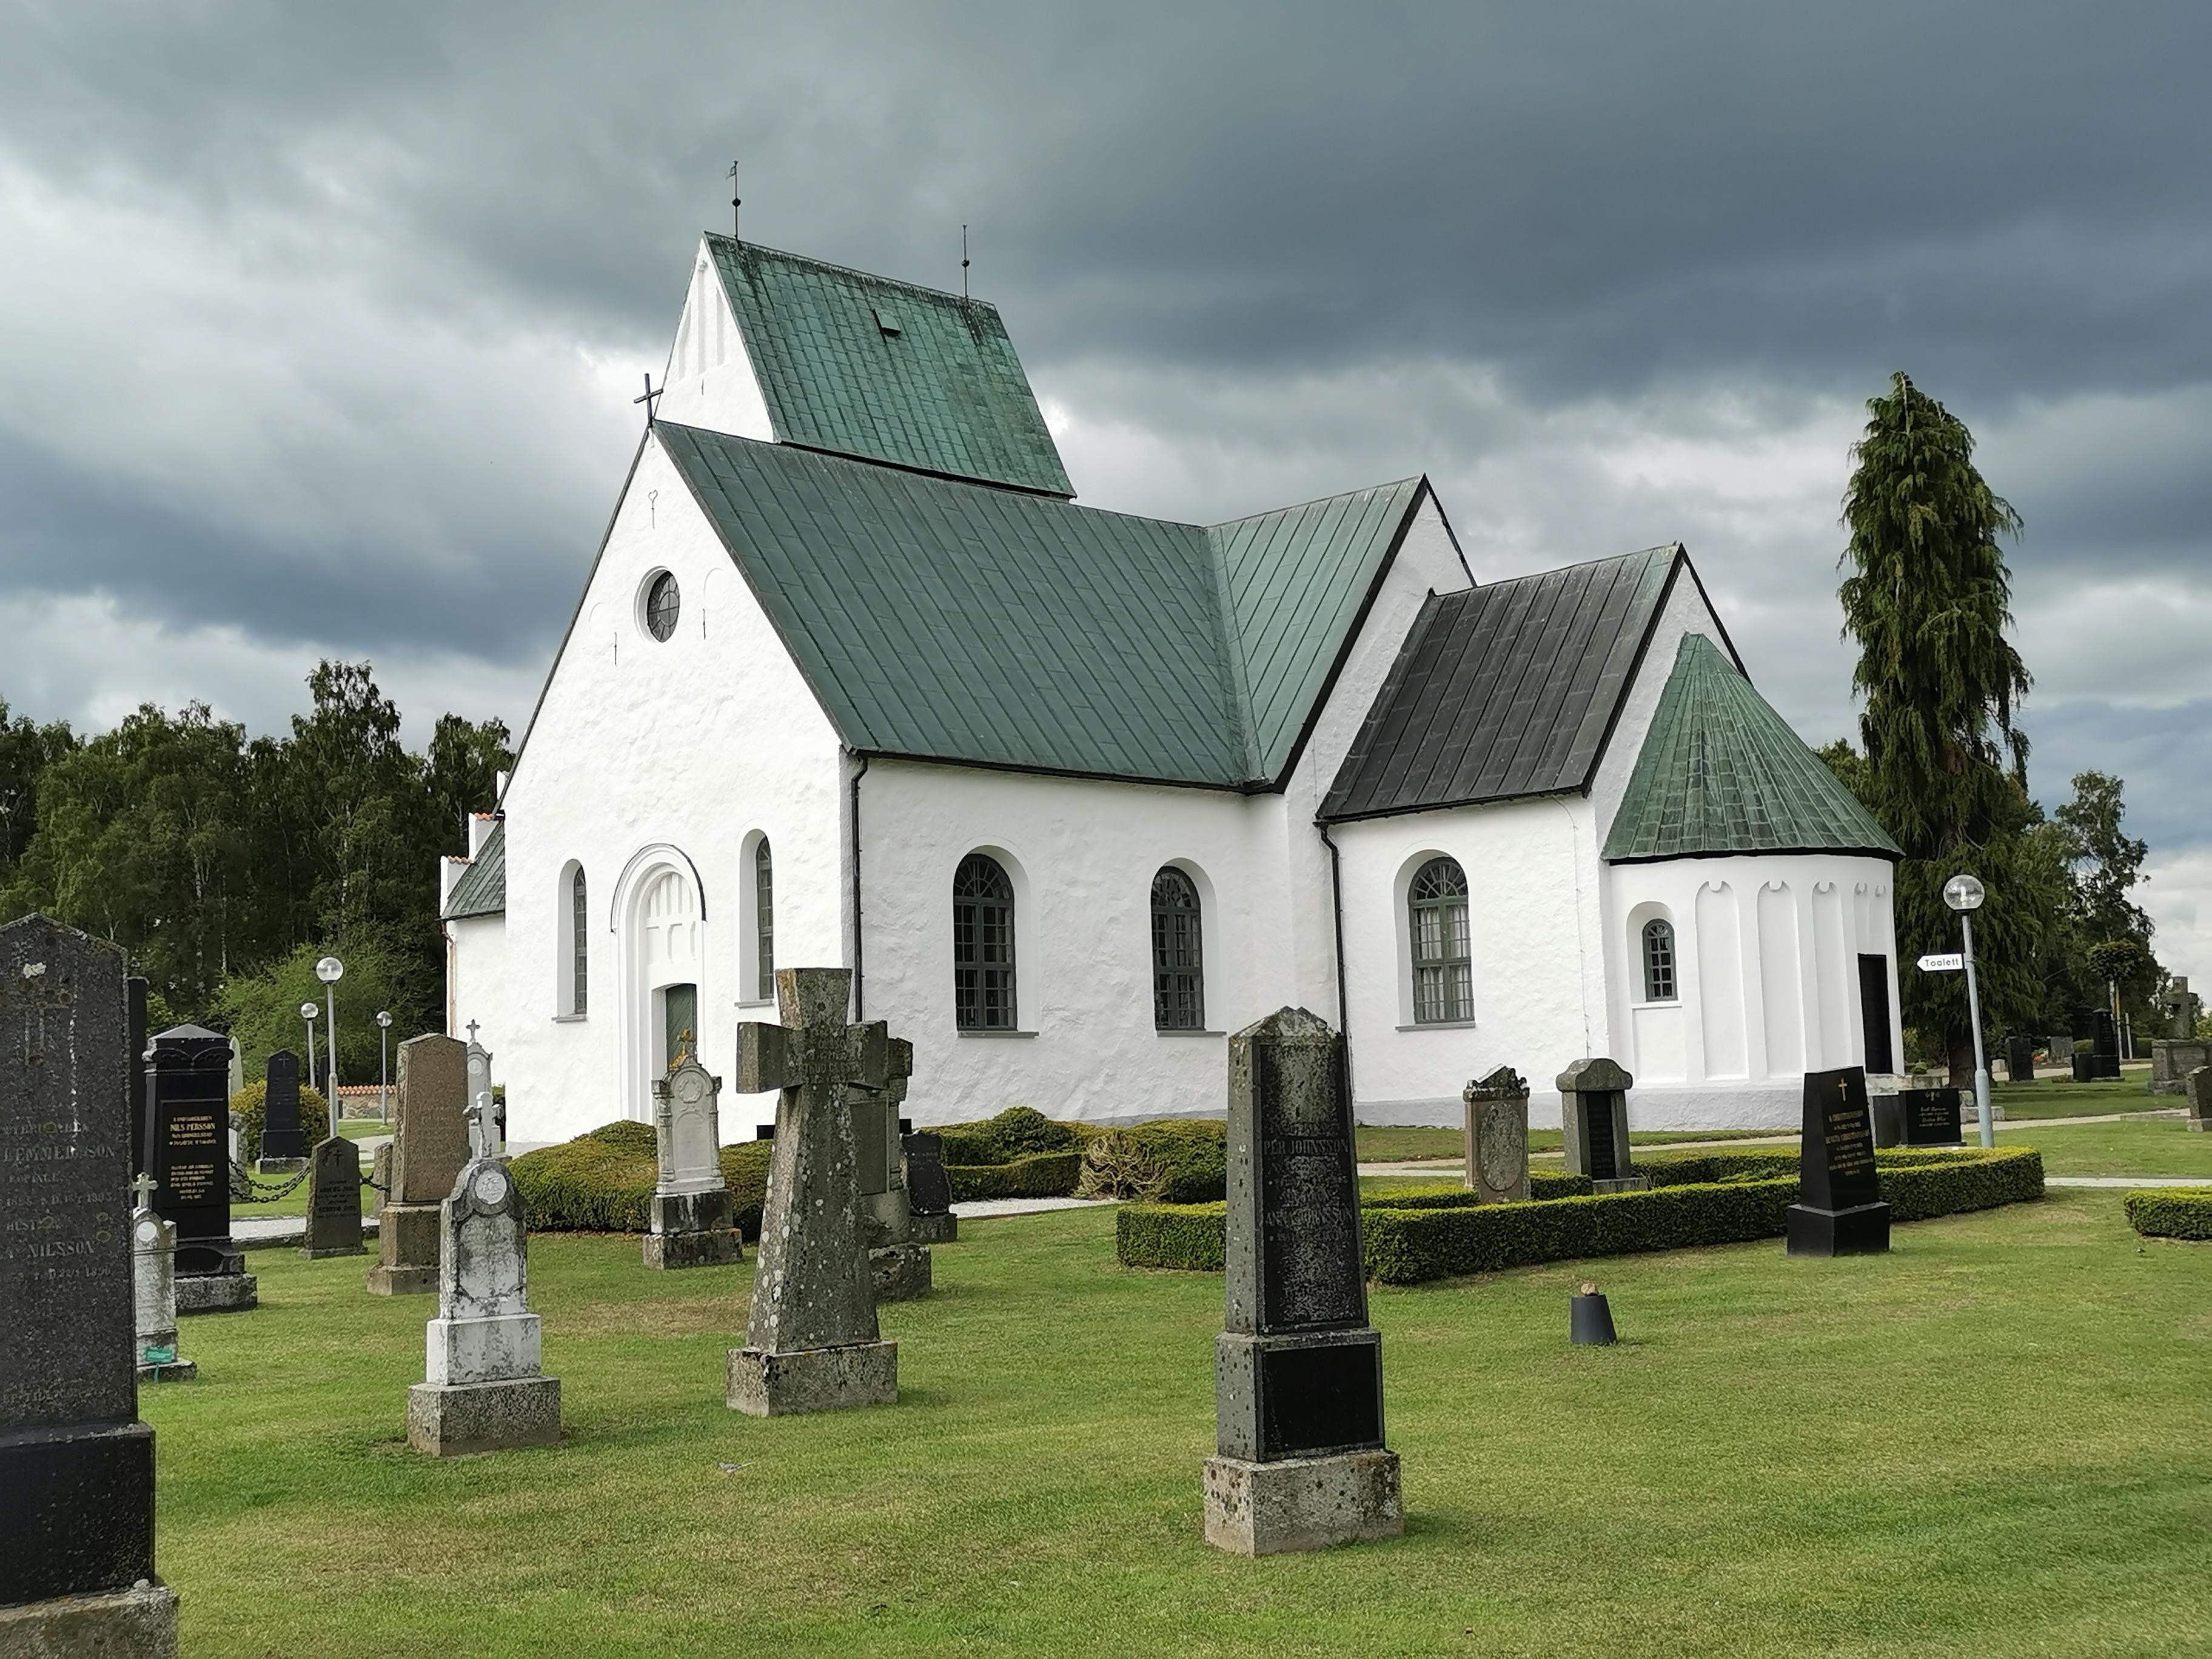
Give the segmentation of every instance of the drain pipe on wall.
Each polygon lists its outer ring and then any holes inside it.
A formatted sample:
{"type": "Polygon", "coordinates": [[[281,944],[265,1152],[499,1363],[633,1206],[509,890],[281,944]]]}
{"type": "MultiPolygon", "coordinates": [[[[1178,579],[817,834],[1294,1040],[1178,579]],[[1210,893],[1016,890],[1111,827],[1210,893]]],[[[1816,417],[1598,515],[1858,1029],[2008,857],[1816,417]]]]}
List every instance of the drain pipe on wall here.
{"type": "Polygon", "coordinates": [[[1338,1027],[1344,1045],[1346,1094],[1356,1109],[1356,1095],[1352,1083],[1352,1059],[1348,1023],[1348,1005],[1344,940],[1344,909],[1342,899],[1340,850],[1331,837],[1328,824],[1317,821],[1321,836],[1330,854],[1331,864],[1339,1012],[1338,1027]]]}
{"type": "Polygon", "coordinates": [[[853,929],[851,948],[853,1019],[857,1024],[864,1019],[863,933],[861,916],[861,896],[860,785],[870,765],[866,754],[848,750],[848,755],[859,762],[849,780],[848,819],[849,823],[850,891],[853,929]]]}

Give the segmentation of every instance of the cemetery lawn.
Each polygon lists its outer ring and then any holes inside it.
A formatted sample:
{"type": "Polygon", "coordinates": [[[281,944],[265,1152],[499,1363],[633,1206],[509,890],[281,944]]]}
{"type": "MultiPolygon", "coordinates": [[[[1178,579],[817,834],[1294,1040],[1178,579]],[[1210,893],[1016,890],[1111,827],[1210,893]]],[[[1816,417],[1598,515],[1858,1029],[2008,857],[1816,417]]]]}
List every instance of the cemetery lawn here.
{"type": "MultiPolygon", "coordinates": [[[[2009,1121],[2168,1110],[2185,1104],[2181,1097],[2154,1095],[2148,1091],[2147,1073],[2137,1073],[2118,1081],[2078,1084],[2067,1080],[2042,1080],[2023,1085],[1992,1084],[1992,1103],[2002,1108],[2009,1121]]],[[[1966,1110],[1971,1115],[1972,1105],[1971,1090],[1965,1097],[1966,1110]]]]}
{"type": "Polygon", "coordinates": [[[867,1654],[1739,1656],[2199,1655],[2212,1648],[2212,1581],[2201,1570],[2212,1512],[2212,1246],[2136,1241],[2113,1193],[2059,1190],[2044,1202],[1901,1227],[1890,1256],[1791,1261],[1776,1243],[1573,1264],[1372,1293],[1409,1518],[1403,1540],[1254,1562],[1213,1552],[1200,1538],[1199,1464],[1213,1443],[1212,1341],[1221,1323],[1222,1278],[1121,1268],[1109,1208],[970,1223],[936,1255],[937,1294],[884,1312],[901,1350],[902,1401],[890,1408],[758,1421],[722,1406],[724,1352],[741,1329],[751,1267],[647,1273],[635,1239],[547,1235],[532,1241],[532,1288],[567,1428],[561,1447],[437,1462],[408,1454],[400,1431],[432,1300],[367,1296],[362,1258],[306,1264],[283,1250],[256,1253],[262,1308],[185,1323],[199,1382],[144,1389],[141,1408],[158,1431],[161,1570],[181,1592],[184,1650],[195,1656],[867,1654]],[[1567,1291],[1587,1272],[1611,1293],[1622,1345],[1577,1350],[1565,1342],[1567,1291]]]}
{"type": "Polygon", "coordinates": [[[2212,1183],[2212,1133],[2188,1131],[2182,1118],[2155,1117],[2136,1121],[2080,1124],[1997,1124],[1999,1146],[2032,1146],[2042,1152],[2047,1175],[2200,1176],[2212,1183]]]}
{"type": "MultiPolygon", "coordinates": [[[[1462,1131],[1455,1127],[1401,1126],[1359,1126],[1356,1131],[1357,1156],[1362,1162],[1391,1162],[1435,1159],[1461,1160],[1463,1157],[1462,1131]]],[[[1771,1137],[1781,1131],[1766,1130],[1632,1131],[1632,1145],[1650,1146],[1771,1137]]],[[[1531,1151],[1537,1155],[1562,1154],[1564,1133],[1557,1129],[1532,1129],[1528,1136],[1531,1151]]]]}

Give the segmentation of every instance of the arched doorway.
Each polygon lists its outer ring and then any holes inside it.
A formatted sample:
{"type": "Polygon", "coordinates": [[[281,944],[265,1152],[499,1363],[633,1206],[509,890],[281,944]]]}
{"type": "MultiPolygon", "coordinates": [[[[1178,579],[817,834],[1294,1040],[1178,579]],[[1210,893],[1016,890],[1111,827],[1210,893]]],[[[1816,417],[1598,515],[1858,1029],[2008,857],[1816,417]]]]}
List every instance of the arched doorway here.
{"type": "Polygon", "coordinates": [[[631,862],[617,896],[616,919],[623,995],[621,1045],[622,1111],[634,1121],[651,1119],[651,1085],[685,1054],[701,1052],[704,970],[707,959],[703,896],[691,861],[673,849],[649,849],[631,862]]]}

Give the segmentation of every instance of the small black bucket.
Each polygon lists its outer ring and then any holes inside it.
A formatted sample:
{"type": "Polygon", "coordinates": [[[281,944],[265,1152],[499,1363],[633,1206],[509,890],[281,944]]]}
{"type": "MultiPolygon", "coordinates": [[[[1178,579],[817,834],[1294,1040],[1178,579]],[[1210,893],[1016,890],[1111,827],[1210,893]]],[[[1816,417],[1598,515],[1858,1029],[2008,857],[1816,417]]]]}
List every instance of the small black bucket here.
{"type": "Polygon", "coordinates": [[[1575,1345],[1610,1345],[1618,1340],[1607,1299],[1602,1293],[1571,1295],[1571,1340],[1575,1345]]]}

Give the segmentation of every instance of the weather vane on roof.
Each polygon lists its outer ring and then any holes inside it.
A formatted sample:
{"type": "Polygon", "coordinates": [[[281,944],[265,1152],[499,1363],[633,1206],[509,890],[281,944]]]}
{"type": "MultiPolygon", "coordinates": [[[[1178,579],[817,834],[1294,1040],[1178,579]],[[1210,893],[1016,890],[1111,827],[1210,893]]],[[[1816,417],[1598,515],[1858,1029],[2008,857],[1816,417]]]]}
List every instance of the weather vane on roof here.
{"type": "Polygon", "coordinates": [[[727,176],[732,180],[732,240],[742,240],[739,228],[739,210],[741,207],[741,198],[738,193],[737,182],[739,163],[733,160],[727,176]]]}
{"type": "Polygon", "coordinates": [[[657,400],[665,393],[665,387],[657,390],[652,385],[649,371],[644,374],[644,392],[639,398],[632,400],[634,404],[643,404],[647,409],[647,424],[649,430],[656,419],[657,400]]]}

